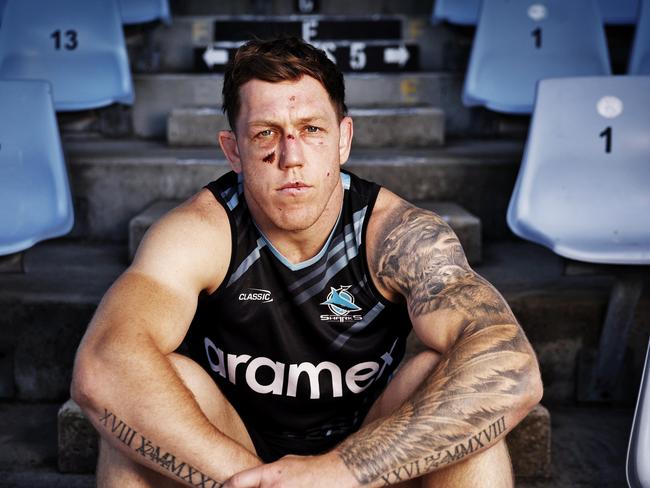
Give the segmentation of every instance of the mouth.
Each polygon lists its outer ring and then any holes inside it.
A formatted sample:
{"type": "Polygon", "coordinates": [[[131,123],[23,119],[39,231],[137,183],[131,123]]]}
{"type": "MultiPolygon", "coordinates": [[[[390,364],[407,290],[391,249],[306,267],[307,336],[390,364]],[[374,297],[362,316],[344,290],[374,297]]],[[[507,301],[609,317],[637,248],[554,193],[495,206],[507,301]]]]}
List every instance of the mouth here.
{"type": "Polygon", "coordinates": [[[299,181],[294,182],[286,183],[276,190],[282,194],[289,195],[299,195],[304,193],[312,187],[306,183],[299,181]]]}

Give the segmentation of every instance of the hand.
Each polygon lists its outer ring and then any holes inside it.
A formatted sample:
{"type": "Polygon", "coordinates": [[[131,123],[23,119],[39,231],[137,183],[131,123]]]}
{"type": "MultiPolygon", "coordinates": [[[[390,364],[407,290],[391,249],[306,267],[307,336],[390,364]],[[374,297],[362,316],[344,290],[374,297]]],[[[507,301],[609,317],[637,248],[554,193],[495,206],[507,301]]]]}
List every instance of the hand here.
{"type": "Polygon", "coordinates": [[[230,478],[223,486],[223,488],[329,488],[333,486],[340,488],[356,486],[356,480],[336,455],[330,453],[320,456],[286,456],[275,462],[259,466],[239,473],[230,478]]]}

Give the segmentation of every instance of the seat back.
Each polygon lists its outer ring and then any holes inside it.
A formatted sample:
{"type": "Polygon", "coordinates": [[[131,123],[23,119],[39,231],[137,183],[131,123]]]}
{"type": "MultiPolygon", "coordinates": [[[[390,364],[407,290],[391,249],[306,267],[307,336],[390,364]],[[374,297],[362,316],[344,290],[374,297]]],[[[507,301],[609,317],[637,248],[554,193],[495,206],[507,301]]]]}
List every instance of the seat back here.
{"type": "Polygon", "coordinates": [[[515,2],[508,0],[483,0],[463,90],[463,102],[468,106],[483,105],[493,110],[509,113],[531,113],[535,94],[535,87],[538,80],[551,77],[601,75],[610,74],[610,64],[604,30],[596,0],[542,0],[538,2],[515,2]]]}
{"type": "Polygon", "coordinates": [[[2,23],[3,15],[5,6],[7,2],[7,0],[0,0],[0,29],[2,25],[2,23]]]}
{"type": "Polygon", "coordinates": [[[475,25],[477,21],[480,4],[480,0],[435,0],[432,15],[432,23],[438,23],[444,21],[454,24],[463,25],[475,25]]]}
{"type": "Polygon", "coordinates": [[[626,470],[628,485],[632,488],[650,488],[650,464],[648,461],[650,458],[650,343],[649,343],[640,387],[631,431],[627,455],[626,470]]]}
{"type": "Polygon", "coordinates": [[[136,24],[160,20],[167,24],[171,22],[170,10],[168,0],[119,0],[119,5],[123,24],[136,24]]]}
{"type": "Polygon", "coordinates": [[[80,110],[105,106],[115,102],[133,103],[133,90],[127,54],[117,0],[61,0],[46,2],[39,0],[8,0],[4,13],[3,27],[0,31],[0,78],[13,79],[43,79],[51,81],[55,110],[80,110]]]}
{"type": "Polygon", "coordinates": [[[639,0],[599,0],[601,13],[604,23],[617,25],[626,24],[635,24],[637,19],[639,4],[639,0]]]}
{"type": "Polygon", "coordinates": [[[650,75],[650,0],[641,0],[633,44],[632,46],[630,60],[628,68],[628,73],[638,75],[650,75]]]}
{"type": "Polygon", "coordinates": [[[73,210],[68,178],[52,102],[50,85],[46,81],[26,80],[10,81],[0,79],[0,256],[22,251],[42,240],[63,235],[71,230],[73,223],[73,210]]]}
{"type": "Polygon", "coordinates": [[[539,83],[534,111],[522,163],[507,213],[507,221],[514,233],[523,238],[548,247],[561,256],[585,262],[616,264],[650,264],[650,122],[650,77],[611,76],[543,80],[539,83]]]}

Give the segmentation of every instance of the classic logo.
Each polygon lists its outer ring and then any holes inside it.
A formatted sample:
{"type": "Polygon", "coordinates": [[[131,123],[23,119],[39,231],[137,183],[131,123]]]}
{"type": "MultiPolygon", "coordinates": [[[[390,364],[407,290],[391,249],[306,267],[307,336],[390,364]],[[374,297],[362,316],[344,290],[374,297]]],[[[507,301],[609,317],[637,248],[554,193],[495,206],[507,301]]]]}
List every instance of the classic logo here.
{"type": "Polygon", "coordinates": [[[270,291],[262,289],[252,288],[248,288],[240,293],[238,297],[239,301],[250,301],[262,303],[269,303],[273,302],[273,298],[270,291]]]}
{"type": "Polygon", "coordinates": [[[332,314],[330,315],[324,314],[319,317],[324,321],[347,322],[362,320],[363,316],[352,313],[361,311],[361,308],[355,304],[354,296],[347,290],[352,286],[348,285],[337,288],[330,287],[330,291],[326,300],[319,305],[326,305],[332,314]]]}

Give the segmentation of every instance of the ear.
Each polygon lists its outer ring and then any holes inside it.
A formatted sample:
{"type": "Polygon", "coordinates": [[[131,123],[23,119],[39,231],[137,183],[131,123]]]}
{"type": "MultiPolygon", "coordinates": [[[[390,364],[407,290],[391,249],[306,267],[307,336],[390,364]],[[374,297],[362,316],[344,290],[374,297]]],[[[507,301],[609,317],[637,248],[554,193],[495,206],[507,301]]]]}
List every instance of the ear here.
{"type": "Polygon", "coordinates": [[[353,137],[353,121],[351,117],[347,116],[341,120],[339,130],[339,148],[340,164],[342,165],[348,160],[351,148],[352,141],[353,137]]]}
{"type": "Polygon", "coordinates": [[[241,160],[238,149],[236,136],[233,131],[220,131],[218,134],[218,139],[220,147],[228,160],[232,169],[236,173],[241,173],[241,160]]]}

